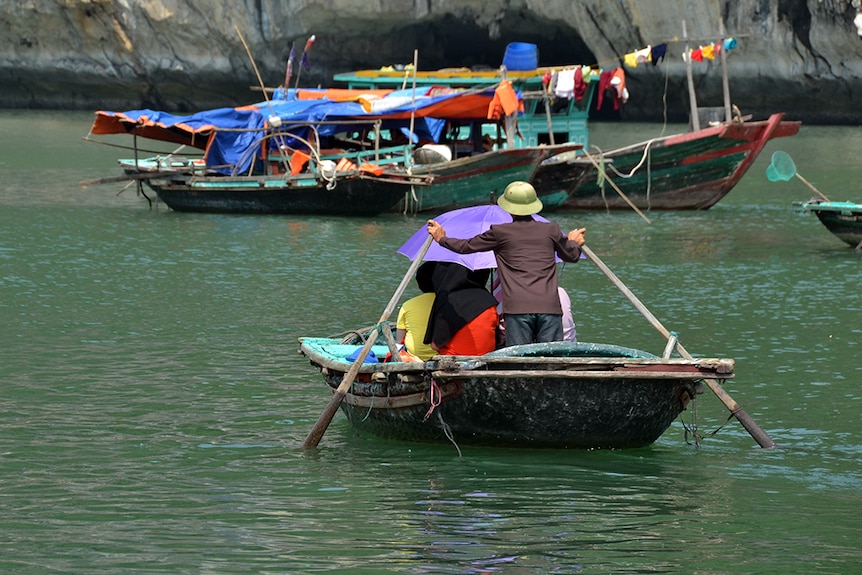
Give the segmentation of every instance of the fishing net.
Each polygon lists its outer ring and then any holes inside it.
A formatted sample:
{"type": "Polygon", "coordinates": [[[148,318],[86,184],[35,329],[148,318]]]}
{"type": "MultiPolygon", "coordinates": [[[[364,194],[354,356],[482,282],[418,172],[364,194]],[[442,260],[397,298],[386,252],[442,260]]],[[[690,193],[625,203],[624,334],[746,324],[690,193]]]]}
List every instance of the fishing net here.
{"type": "Polygon", "coordinates": [[[783,181],[788,181],[793,178],[796,173],[796,167],[794,162],[788,154],[782,151],[775,151],[772,156],[770,165],[766,169],[767,178],[772,182],[783,181]]]}

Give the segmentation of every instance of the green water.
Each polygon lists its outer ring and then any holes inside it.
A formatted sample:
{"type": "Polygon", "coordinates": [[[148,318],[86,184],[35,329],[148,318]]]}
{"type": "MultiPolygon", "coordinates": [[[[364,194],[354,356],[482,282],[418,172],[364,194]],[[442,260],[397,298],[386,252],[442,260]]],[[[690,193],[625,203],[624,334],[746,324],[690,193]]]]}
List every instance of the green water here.
{"type": "MultiPolygon", "coordinates": [[[[409,263],[394,251],[423,222],[395,215],[369,219],[182,215],[148,203],[119,184],[80,189],[80,180],[113,175],[124,152],[83,142],[91,115],[0,111],[0,574],[27,574],[550,573],[849,574],[862,572],[862,366],[862,256],[831,235],[813,216],[795,213],[790,203],[812,195],[800,182],[769,183],[764,176],[770,153],[781,148],[795,158],[800,173],[834,200],[860,200],[862,134],[855,128],[804,128],[796,138],[774,141],[732,194],[706,213],[652,213],[650,226],[631,213],[547,214],[565,227],[586,226],[590,246],[694,355],[735,358],[737,378],[725,388],[782,448],[763,451],[708,390],[684,416],[685,424],[715,435],[693,445],[677,422],[650,448],[612,452],[494,450],[420,445],[355,437],[339,413],[316,451],[305,454],[299,446],[329,400],[319,375],[297,352],[297,337],[330,335],[376,321],[409,263]]],[[[620,344],[661,354],[665,342],[595,267],[585,261],[565,267],[561,280],[572,296],[580,340],[620,344]]],[[[592,143],[608,146],[657,135],[662,126],[596,125],[592,143]]]]}

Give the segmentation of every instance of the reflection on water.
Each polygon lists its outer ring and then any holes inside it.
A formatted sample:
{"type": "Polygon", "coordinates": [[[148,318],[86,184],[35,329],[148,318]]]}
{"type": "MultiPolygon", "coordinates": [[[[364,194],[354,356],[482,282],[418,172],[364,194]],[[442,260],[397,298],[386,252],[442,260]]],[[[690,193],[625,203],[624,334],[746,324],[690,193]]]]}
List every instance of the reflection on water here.
{"type": "MultiPolygon", "coordinates": [[[[297,352],[299,337],[329,335],[375,322],[409,264],[395,250],[425,219],[390,215],[372,219],[216,216],[177,214],[113,185],[79,188],[79,180],[114,174],[117,152],[83,144],[90,115],[2,113],[5,140],[0,144],[0,338],[4,383],[0,423],[0,571],[7,573],[322,573],[683,573],[822,573],[851,572],[861,561],[859,509],[862,480],[859,405],[862,268],[860,257],[809,217],[793,212],[789,204],[809,193],[765,182],[763,157],[733,193],[708,212],[650,214],[652,225],[629,213],[563,213],[550,215],[565,227],[586,226],[591,247],[692,354],[735,358],[737,377],[725,387],[782,448],[762,451],[707,390],[684,416],[704,434],[721,429],[695,449],[678,422],[651,448],[617,452],[573,452],[488,449],[422,445],[357,438],[338,414],[315,453],[298,449],[328,400],[321,377],[297,352]]],[[[572,296],[580,339],[633,346],[660,354],[665,341],[589,261],[565,266],[560,279],[572,296]]],[[[823,128],[780,143],[807,178],[823,189],[849,190],[862,169],[847,157],[858,138],[852,130],[823,128]]],[[[644,127],[612,126],[619,137],[644,127]]]]}

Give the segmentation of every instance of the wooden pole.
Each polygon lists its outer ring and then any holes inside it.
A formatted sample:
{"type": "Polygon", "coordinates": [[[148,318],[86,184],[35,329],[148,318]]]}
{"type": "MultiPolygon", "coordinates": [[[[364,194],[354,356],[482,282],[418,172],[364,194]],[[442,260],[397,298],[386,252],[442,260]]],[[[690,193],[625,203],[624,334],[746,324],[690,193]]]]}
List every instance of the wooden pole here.
{"type": "MultiPolygon", "coordinates": [[[[255,73],[269,110],[271,116],[275,115],[274,110],[267,94],[266,88],[254,58],[247,43],[238,26],[235,24],[235,30],[238,35],[245,50],[255,73]]],[[[278,135],[277,140],[279,146],[279,156],[281,160],[282,167],[285,172],[289,174],[291,170],[286,152],[284,148],[282,138],[278,135]]]]}
{"type": "Polygon", "coordinates": [[[819,197],[825,201],[830,202],[829,198],[827,197],[814,186],[806,179],[797,172],[795,172],[795,176],[819,196],[819,197]]]}
{"type": "Polygon", "coordinates": [[[547,92],[545,91],[543,96],[545,109],[546,118],[549,134],[549,141],[550,145],[555,145],[555,139],[552,120],[552,116],[550,108],[551,107],[550,98],[547,92]]]}
{"type": "MultiPolygon", "coordinates": [[[[742,425],[762,448],[775,448],[775,443],[769,436],[732,398],[721,386],[717,380],[705,378],[705,382],[710,389],[722,402],[731,413],[742,425]]],[[[639,311],[666,339],[671,339],[672,335],[646,307],[602,261],[588,246],[584,245],[580,247],[587,256],[639,311]]],[[[686,359],[694,359],[678,341],[676,347],[681,356],[686,359]]]]}
{"type": "Polygon", "coordinates": [[[682,22],[683,38],[685,39],[684,50],[684,57],[686,64],[687,81],[690,103],[690,111],[693,131],[700,131],[700,125],[697,108],[697,101],[694,87],[690,51],[687,36],[686,23],[684,19],[682,22]]]}
{"type": "Polygon", "coordinates": [[[409,140],[408,145],[405,149],[405,165],[409,169],[412,164],[408,155],[408,150],[412,150],[414,146],[413,140],[415,124],[415,110],[416,90],[418,59],[418,49],[414,49],[413,68],[413,75],[411,97],[411,112],[409,128],[409,140]]]}
{"type": "MultiPolygon", "coordinates": [[[[364,361],[376,340],[376,334],[372,331],[351,367],[345,375],[334,393],[332,398],[309,433],[302,445],[303,449],[315,448],[319,443],[359,371],[364,361]]],[[[427,252],[433,240],[430,234],[409,267],[407,272],[380,317],[378,324],[382,324],[389,318],[427,252]]]]}
{"type": "MultiPolygon", "coordinates": [[[[504,120],[506,140],[506,146],[509,150],[514,148],[515,125],[515,121],[517,114],[517,110],[516,112],[505,116],[504,120]]],[[[501,83],[507,81],[507,70],[504,64],[501,68],[501,83]]]]}
{"type": "Polygon", "coordinates": [[[722,37],[721,43],[720,58],[722,74],[722,80],[725,114],[725,121],[730,122],[732,118],[731,115],[731,101],[729,89],[729,83],[727,71],[726,56],[726,51],[724,45],[724,40],[725,30],[723,20],[719,19],[719,30],[722,37]]]}

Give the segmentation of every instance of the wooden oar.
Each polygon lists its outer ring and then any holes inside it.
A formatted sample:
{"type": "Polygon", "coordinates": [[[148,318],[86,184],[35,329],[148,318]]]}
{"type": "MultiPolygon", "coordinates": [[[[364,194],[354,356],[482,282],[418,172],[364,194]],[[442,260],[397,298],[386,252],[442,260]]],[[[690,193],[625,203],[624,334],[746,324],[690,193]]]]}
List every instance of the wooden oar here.
{"type": "Polygon", "coordinates": [[[115,183],[129,180],[133,181],[153,179],[174,175],[178,173],[177,171],[159,171],[157,172],[142,172],[126,174],[121,176],[109,177],[94,179],[80,181],[78,186],[85,188],[94,185],[99,185],[111,183],[115,183]]]}
{"type": "MultiPolygon", "coordinates": [[[[721,386],[718,381],[711,379],[705,379],[706,384],[714,394],[718,397],[731,413],[743,426],[762,448],[775,448],[775,443],[769,436],[733,399],[721,386]]],[[[671,334],[647,308],[603,262],[588,246],[584,245],[580,247],[587,256],[604,274],[626,297],[651,324],[667,339],[672,338],[671,334]]],[[[681,344],[677,342],[676,347],[682,357],[686,359],[694,359],[681,344]]]]}
{"type": "MultiPolygon", "coordinates": [[[[321,439],[352,384],[364,361],[376,340],[376,333],[371,331],[363,347],[351,367],[345,375],[334,393],[332,398],[307,436],[302,447],[306,449],[317,447],[321,439]]],[[[380,317],[378,324],[382,324],[389,318],[431,245],[433,238],[429,235],[408,270],[380,317]]]]}

